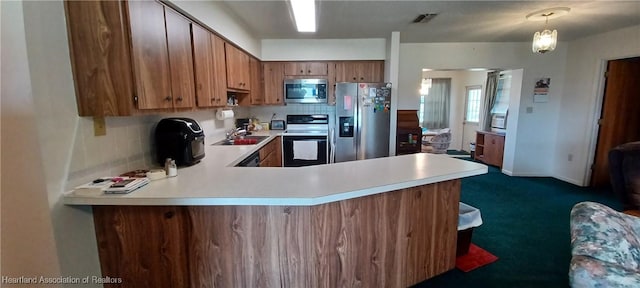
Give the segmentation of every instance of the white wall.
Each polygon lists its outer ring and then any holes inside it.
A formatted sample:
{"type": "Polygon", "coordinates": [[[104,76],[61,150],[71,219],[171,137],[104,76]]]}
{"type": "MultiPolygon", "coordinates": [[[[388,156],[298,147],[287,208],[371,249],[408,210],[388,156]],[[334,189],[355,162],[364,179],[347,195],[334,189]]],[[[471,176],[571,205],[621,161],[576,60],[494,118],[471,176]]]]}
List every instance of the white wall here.
{"type": "Polygon", "coordinates": [[[640,26],[635,26],[573,41],[568,46],[567,69],[564,96],[560,104],[561,113],[557,123],[557,136],[556,156],[553,162],[555,176],[561,179],[579,185],[588,185],[590,180],[587,176],[588,169],[593,161],[593,153],[595,148],[596,122],[601,107],[604,82],[602,73],[608,59],[609,60],[640,56],[640,26]],[[573,161],[568,161],[568,154],[573,154],[573,161]]]}
{"type": "Polygon", "coordinates": [[[1,155],[2,178],[1,187],[2,194],[1,211],[1,276],[20,277],[60,276],[60,271],[47,200],[47,184],[45,180],[36,125],[38,114],[34,109],[32,88],[28,64],[22,1],[1,1],[0,5],[1,21],[1,97],[1,155]]]}
{"type": "MultiPolygon", "coordinates": [[[[423,68],[440,69],[463,69],[480,67],[485,68],[524,69],[521,102],[517,127],[519,131],[516,138],[506,142],[513,144],[514,163],[512,174],[518,176],[551,176],[553,171],[552,167],[555,145],[556,134],[555,130],[563,88],[565,67],[565,60],[567,53],[567,43],[561,41],[555,51],[541,55],[532,53],[528,42],[521,43],[407,43],[400,45],[399,109],[417,109],[419,98],[418,89],[423,68]],[[550,89],[550,100],[546,103],[533,103],[532,96],[535,80],[539,77],[550,77],[552,82],[550,89]],[[533,113],[528,114],[524,113],[525,107],[532,107],[533,113]]],[[[507,134],[507,138],[516,136],[507,134]]]]}
{"type": "Polygon", "coordinates": [[[387,55],[386,50],[386,39],[382,38],[375,38],[371,39],[262,39],[262,61],[284,61],[307,60],[385,60],[387,55]]]}
{"type": "Polygon", "coordinates": [[[387,46],[387,54],[385,64],[385,81],[392,83],[393,87],[391,91],[391,99],[390,136],[389,155],[395,156],[396,146],[397,117],[398,105],[398,83],[400,59],[400,32],[394,31],[391,35],[389,43],[387,46]]]}
{"type": "MultiPolygon", "coordinates": [[[[524,72],[523,69],[518,69],[514,70],[507,70],[503,73],[511,76],[509,104],[509,109],[506,128],[507,134],[505,137],[505,142],[502,172],[508,175],[514,175],[514,167],[516,164],[516,156],[521,156],[524,154],[516,154],[515,152],[518,147],[516,141],[521,133],[527,133],[527,131],[519,129],[519,122],[521,108],[523,100],[521,102],[522,94],[523,76],[524,72]]],[[[521,161],[529,161],[527,158],[521,161]]]]}
{"type": "Polygon", "coordinates": [[[233,12],[221,1],[201,1],[179,0],[168,0],[180,9],[197,19],[227,39],[258,58],[261,58],[261,44],[259,39],[247,27],[244,23],[236,19],[233,12]]]}

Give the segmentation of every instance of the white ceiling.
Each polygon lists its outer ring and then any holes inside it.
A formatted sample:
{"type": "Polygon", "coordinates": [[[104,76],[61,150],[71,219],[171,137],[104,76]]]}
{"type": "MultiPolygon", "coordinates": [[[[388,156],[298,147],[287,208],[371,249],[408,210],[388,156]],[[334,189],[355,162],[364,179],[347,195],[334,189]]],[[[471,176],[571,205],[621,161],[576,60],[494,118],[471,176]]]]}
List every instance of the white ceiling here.
{"type": "Polygon", "coordinates": [[[287,0],[266,0],[258,1],[231,0],[222,0],[250,30],[260,39],[332,39],[355,38],[389,38],[392,31],[400,31],[402,43],[445,42],[511,42],[530,41],[534,32],[543,29],[544,22],[527,21],[524,16],[538,10],[556,7],[570,7],[569,14],[549,21],[549,28],[558,30],[559,41],[569,41],[591,35],[640,24],[640,1],[366,1],[360,0],[340,1],[316,0],[317,33],[297,33],[287,0]],[[427,23],[411,23],[414,18],[423,13],[435,13],[440,14],[427,23]]]}

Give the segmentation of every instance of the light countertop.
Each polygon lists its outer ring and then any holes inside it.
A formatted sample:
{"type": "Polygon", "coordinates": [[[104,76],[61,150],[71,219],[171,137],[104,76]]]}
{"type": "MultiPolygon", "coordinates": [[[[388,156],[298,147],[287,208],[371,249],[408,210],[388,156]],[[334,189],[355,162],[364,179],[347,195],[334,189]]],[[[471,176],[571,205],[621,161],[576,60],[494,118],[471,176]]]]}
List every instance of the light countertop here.
{"type": "Polygon", "coordinates": [[[254,135],[270,135],[269,139],[262,141],[256,145],[212,146],[218,139],[207,139],[204,159],[199,163],[189,167],[179,168],[177,177],[156,180],[132,193],[123,195],[107,195],[100,192],[66,193],[63,202],[68,205],[243,205],[279,205],[302,206],[315,205],[365,196],[384,192],[488,173],[488,169],[486,165],[440,155],[423,153],[322,165],[302,167],[233,167],[238,163],[279,135],[282,131],[259,132],[254,135]]]}

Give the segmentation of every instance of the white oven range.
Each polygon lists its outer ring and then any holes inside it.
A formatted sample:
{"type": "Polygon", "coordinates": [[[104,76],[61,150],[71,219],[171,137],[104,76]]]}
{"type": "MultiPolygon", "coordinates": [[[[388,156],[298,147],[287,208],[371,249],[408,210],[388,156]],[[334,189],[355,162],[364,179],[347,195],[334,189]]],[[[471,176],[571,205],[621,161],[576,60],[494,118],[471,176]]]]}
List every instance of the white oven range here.
{"type": "Polygon", "coordinates": [[[297,167],[326,164],[329,163],[329,116],[325,114],[314,114],[310,115],[287,115],[287,124],[286,129],[282,136],[283,162],[283,167],[297,167]]]}

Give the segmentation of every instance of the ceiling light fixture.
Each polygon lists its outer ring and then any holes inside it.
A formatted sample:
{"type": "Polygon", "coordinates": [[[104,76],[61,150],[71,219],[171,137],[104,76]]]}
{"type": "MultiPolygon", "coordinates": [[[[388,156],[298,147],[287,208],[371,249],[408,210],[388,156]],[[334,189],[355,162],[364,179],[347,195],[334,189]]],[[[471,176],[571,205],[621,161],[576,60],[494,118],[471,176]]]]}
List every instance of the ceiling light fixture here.
{"type": "Polygon", "coordinates": [[[555,8],[546,9],[534,12],[525,17],[529,20],[536,21],[545,20],[545,25],[543,31],[539,32],[535,32],[533,37],[532,48],[533,53],[544,53],[552,51],[556,48],[557,42],[557,30],[554,29],[553,31],[547,29],[548,21],[550,19],[556,18],[568,14],[571,8],[563,7],[557,7],[555,8]]]}
{"type": "Polygon", "coordinates": [[[315,9],[315,0],[290,0],[298,32],[316,32],[315,9]]]}

